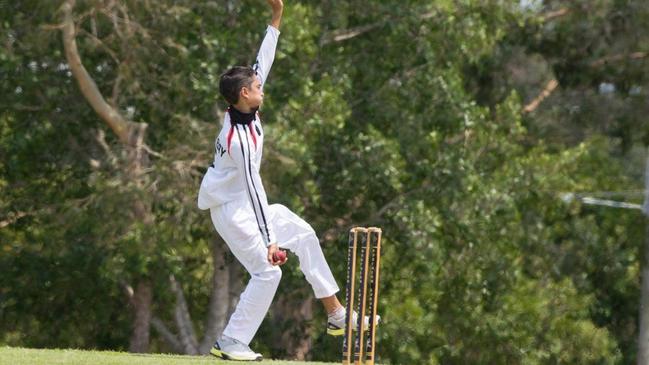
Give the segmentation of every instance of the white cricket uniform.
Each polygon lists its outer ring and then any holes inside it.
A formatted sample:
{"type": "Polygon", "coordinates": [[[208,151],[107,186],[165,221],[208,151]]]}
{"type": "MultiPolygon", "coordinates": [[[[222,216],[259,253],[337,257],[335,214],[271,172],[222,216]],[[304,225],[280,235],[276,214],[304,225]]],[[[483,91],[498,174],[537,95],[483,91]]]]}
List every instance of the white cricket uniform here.
{"type": "MultiPolygon", "coordinates": [[[[198,208],[210,210],[213,224],[232,252],[248,271],[251,277],[223,333],[248,345],[251,341],[268,311],[281,277],[281,270],[267,261],[267,246],[273,243],[294,253],[298,258],[301,269],[314,291],[316,298],[323,298],[335,294],[339,289],[324,256],[318,239],[311,226],[283,205],[278,204],[268,205],[267,198],[259,173],[262,155],[264,137],[259,115],[248,125],[237,124],[230,121],[230,115],[226,111],[222,129],[215,142],[216,151],[213,164],[208,169],[202,180],[198,196],[198,208]]],[[[276,28],[268,25],[254,68],[263,86],[273,63],[279,32],[276,28]]]]}

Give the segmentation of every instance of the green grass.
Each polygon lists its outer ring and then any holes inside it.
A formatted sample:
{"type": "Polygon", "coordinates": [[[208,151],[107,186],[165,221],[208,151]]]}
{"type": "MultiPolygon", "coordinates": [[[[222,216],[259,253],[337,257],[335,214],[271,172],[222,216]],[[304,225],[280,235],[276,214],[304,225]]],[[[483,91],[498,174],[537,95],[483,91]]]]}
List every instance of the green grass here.
{"type": "MultiPolygon", "coordinates": [[[[89,364],[98,365],[196,365],[219,364],[235,364],[240,362],[224,361],[212,356],[196,356],[149,354],[135,354],[116,352],[69,350],[46,350],[4,347],[0,347],[0,365],[85,365],[89,364]]],[[[268,365],[296,365],[305,364],[312,365],[333,363],[268,360],[258,362],[251,362],[251,364],[268,365]]]]}

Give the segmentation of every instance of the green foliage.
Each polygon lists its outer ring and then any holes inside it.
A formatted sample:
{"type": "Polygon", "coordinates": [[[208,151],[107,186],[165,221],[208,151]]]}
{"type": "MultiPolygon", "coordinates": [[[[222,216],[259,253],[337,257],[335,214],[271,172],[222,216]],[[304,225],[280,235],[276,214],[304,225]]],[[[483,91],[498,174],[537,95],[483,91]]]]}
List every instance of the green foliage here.
{"type": "MultiPolygon", "coordinates": [[[[344,285],[346,229],[354,225],[378,225],[384,230],[378,353],[381,362],[399,364],[620,364],[634,361],[642,216],[636,212],[603,209],[561,201],[564,192],[631,190],[639,186],[638,162],[644,158],[645,62],[614,57],[645,51],[647,5],[640,1],[548,2],[524,10],[518,2],[482,1],[383,1],[287,1],[278,53],[268,82],[262,114],[267,135],[262,173],[271,201],[285,204],[314,225],[336,278],[344,285]],[[553,77],[561,86],[530,114],[521,111],[553,77]],[[568,11],[550,20],[543,15],[565,7],[568,11]],[[616,85],[613,93],[602,93],[602,82],[616,85]],[[596,64],[608,56],[617,63],[596,64]]],[[[208,215],[195,207],[198,183],[211,158],[223,103],[216,92],[219,75],[227,67],[252,61],[269,15],[263,1],[244,0],[223,4],[212,1],[120,1],[138,26],[120,36],[100,1],[81,2],[75,12],[80,18],[79,46],[84,63],[106,97],[118,91],[113,102],[131,120],[149,124],[146,142],[154,152],[142,187],[132,182],[122,169],[127,155],[80,94],[62,56],[57,3],[0,2],[2,28],[0,54],[0,220],[8,222],[0,231],[0,342],[10,345],[125,349],[130,319],[121,285],[143,276],[154,280],[156,315],[169,319],[174,301],[167,284],[170,272],[183,284],[193,319],[205,317],[212,271],[209,245],[215,234],[208,215]],[[155,223],[139,222],[128,207],[136,200],[147,203],[155,223]]],[[[280,357],[288,353],[277,340],[280,330],[300,329],[312,337],[312,359],[338,361],[340,343],[323,335],[324,315],[318,306],[312,323],[281,323],[271,316],[252,345],[280,357]]],[[[293,260],[285,268],[277,299],[311,300],[311,292],[293,260]]],[[[158,337],[152,350],[169,350],[158,337]]]]}

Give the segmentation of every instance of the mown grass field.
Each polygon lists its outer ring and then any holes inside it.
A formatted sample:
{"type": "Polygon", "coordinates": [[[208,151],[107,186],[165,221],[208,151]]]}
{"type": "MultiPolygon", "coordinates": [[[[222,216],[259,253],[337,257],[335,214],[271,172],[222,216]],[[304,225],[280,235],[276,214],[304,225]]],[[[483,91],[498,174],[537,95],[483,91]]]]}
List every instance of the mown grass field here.
{"type": "MultiPolygon", "coordinates": [[[[46,350],[4,347],[0,347],[0,365],[85,365],[89,364],[98,365],[197,365],[220,364],[231,364],[239,362],[223,361],[213,356],[194,356],[151,354],[134,354],[117,352],[70,350],[46,350]]],[[[267,365],[296,365],[307,364],[312,365],[333,363],[268,360],[258,362],[251,362],[251,364],[267,365]]]]}

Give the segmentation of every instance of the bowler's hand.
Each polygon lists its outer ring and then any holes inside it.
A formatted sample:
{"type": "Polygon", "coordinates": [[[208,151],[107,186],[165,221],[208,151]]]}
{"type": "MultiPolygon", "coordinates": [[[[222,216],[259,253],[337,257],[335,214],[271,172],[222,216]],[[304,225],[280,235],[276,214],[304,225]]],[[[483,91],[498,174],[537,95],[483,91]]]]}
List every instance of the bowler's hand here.
{"type": "Polygon", "coordinates": [[[277,244],[276,245],[275,243],[268,246],[268,254],[267,258],[269,263],[274,266],[281,265],[285,264],[286,263],[288,259],[288,255],[286,255],[282,261],[275,261],[273,257],[276,252],[280,250],[277,244]]]}
{"type": "Polygon", "coordinates": [[[281,0],[267,0],[268,4],[270,5],[273,12],[280,11],[282,11],[283,7],[283,1],[281,0]]]}
{"type": "Polygon", "coordinates": [[[281,21],[281,19],[283,11],[283,1],[281,0],[267,0],[267,1],[270,6],[272,10],[272,15],[271,24],[274,28],[279,29],[281,21]]]}

